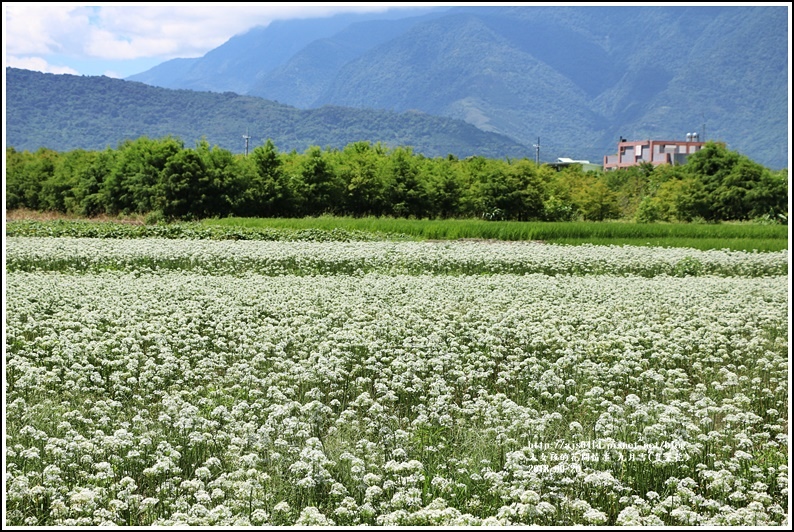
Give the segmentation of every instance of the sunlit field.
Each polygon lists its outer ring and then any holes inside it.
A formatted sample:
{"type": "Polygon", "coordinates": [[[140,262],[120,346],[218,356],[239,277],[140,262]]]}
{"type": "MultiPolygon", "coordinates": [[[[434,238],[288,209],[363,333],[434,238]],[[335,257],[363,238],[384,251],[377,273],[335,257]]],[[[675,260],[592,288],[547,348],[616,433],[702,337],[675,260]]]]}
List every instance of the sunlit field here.
{"type": "Polygon", "coordinates": [[[244,240],[357,241],[389,240],[393,241],[454,240],[540,241],[546,243],[572,245],[594,244],[603,245],[688,248],[700,250],[723,250],[760,252],[788,250],[788,226],[779,224],[731,223],[710,224],[700,223],[663,223],[645,224],[622,222],[532,222],[441,219],[437,220],[365,217],[359,218],[328,216],[297,218],[235,218],[207,219],[193,222],[145,223],[140,219],[119,220],[109,219],[86,220],[63,217],[46,218],[47,214],[18,210],[12,211],[6,226],[6,236],[26,236],[114,238],[194,238],[244,240]]]}
{"type": "Polygon", "coordinates": [[[630,245],[654,247],[688,247],[702,250],[723,249],[750,251],[777,251],[788,248],[788,227],[780,224],[724,223],[715,224],[695,223],[634,223],[610,221],[599,222],[589,221],[551,222],[489,221],[478,219],[411,219],[397,218],[320,216],[295,219],[263,218],[228,218],[203,220],[201,225],[214,228],[304,230],[309,229],[363,231],[394,235],[403,235],[419,239],[432,239],[451,240],[468,238],[513,241],[543,241],[549,243],[575,245],[586,243],[608,245],[630,245]]]}
{"type": "Polygon", "coordinates": [[[768,526],[788,524],[788,251],[754,252],[681,248],[544,244],[528,242],[288,241],[10,237],[6,238],[6,524],[13,525],[742,525],[768,526]]]}

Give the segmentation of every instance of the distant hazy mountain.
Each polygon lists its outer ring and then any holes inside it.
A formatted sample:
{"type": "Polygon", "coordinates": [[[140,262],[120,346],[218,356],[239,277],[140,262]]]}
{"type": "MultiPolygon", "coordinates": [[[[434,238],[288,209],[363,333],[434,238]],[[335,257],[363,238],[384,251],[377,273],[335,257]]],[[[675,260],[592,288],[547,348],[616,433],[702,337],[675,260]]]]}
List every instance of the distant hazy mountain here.
{"type": "Polygon", "coordinates": [[[6,68],[6,146],[32,151],[42,146],[63,152],[76,149],[99,150],[118,147],[119,142],[144,136],[159,138],[169,135],[178,137],[190,148],[204,136],[211,145],[217,145],[236,153],[244,152],[243,134],[250,134],[250,150],[270,138],[280,151],[304,151],[311,146],[340,148],[357,141],[380,142],[390,147],[407,146],[429,157],[453,155],[460,157],[479,155],[492,158],[533,156],[528,148],[503,135],[483,131],[461,120],[420,113],[324,106],[316,109],[304,110],[256,97],[235,94],[166,89],[140,83],[99,76],[54,75],[19,69],[6,68]]]}
{"type": "Polygon", "coordinates": [[[182,63],[167,63],[131,78],[156,85],[217,91],[234,90],[307,109],[330,105],[399,111],[416,110],[430,114],[462,119],[484,130],[504,134],[529,147],[540,137],[543,161],[565,156],[598,161],[615,150],[619,135],[631,139],[683,139],[687,132],[698,132],[773,168],[786,167],[788,159],[788,9],[784,6],[608,6],[595,7],[475,6],[459,7],[408,18],[375,17],[357,21],[319,19],[295,20],[254,30],[236,37],[197,60],[186,71],[182,63]]]}
{"type": "Polygon", "coordinates": [[[199,58],[171,60],[154,67],[148,71],[131,76],[125,79],[167,88],[223,92],[230,91],[244,94],[268,73],[282,64],[315,40],[331,36],[357,22],[372,20],[386,20],[414,16],[419,13],[430,13],[438,10],[427,8],[389,10],[383,13],[339,14],[331,17],[274,21],[266,27],[256,27],[242,34],[233,37],[221,46],[199,58]]]}

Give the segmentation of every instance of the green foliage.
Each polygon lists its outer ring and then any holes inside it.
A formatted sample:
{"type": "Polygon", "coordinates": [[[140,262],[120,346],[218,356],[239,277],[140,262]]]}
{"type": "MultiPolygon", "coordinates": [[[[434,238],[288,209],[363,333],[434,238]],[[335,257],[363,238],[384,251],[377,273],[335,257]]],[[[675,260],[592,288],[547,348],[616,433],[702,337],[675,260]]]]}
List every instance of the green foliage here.
{"type": "Polygon", "coordinates": [[[544,220],[549,221],[572,221],[576,215],[575,210],[572,204],[561,199],[555,196],[550,196],[544,203],[543,211],[544,213],[544,220]]]}
{"type": "Polygon", "coordinates": [[[335,169],[344,186],[343,197],[347,212],[363,216],[379,216],[385,214],[388,207],[388,202],[385,195],[387,186],[383,178],[384,173],[382,169],[386,159],[383,146],[361,141],[349,144],[340,152],[332,153],[335,169]]]}
{"type": "Polygon", "coordinates": [[[789,190],[788,186],[788,170],[786,169],[774,173],[764,167],[756,185],[746,192],[746,200],[750,208],[747,218],[755,219],[764,217],[777,223],[787,223],[789,190]]]}
{"type": "Polygon", "coordinates": [[[205,204],[208,172],[201,157],[194,150],[183,150],[172,156],[166,164],[164,171],[162,212],[168,217],[184,219],[190,217],[191,213],[203,214],[206,209],[205,204]]]}
{"type": "Polygon", "coordinates": [[[616,194],[610,189],[604,181],[590,176],[585,176],[574,191],[573,198],[584,220],[593,221],[601,221],[611,219],[619,218],[618,198],[616,194]]]}
{"type": "Polygon", "coordinates": [[[143,136],[133,141],[125,141],[119,148],[118,160],[103,183],[102,188],[106,212],[113,214],[124,213],[146,213],[162,207],[166,200],[163,196],[163,187],[166,181],[165,168],[170,158],[182,152],[184,147],[182,142],[170,136],[156,141],[143,136]]]}
{"type": "Polygon", "coordinates": [[[77,187],[80,174],[86,164],[87,152],[80,150],[75,151],[60,155],[55,163],[51,176],[43,182],[40,195],[40,208],[47,211],[63,212],[74,211],[75,203],[74,191],[77,187]]]}
{"type": "Polygon", "coordinates": [[[295,198],[295,213],[299,215],[312,215],[341,213],[344,193],[344,186],[342,182],[333,170],[321,148],[313,146],[306,151],[300,162],[296,171],[292,176],[291,183],[295,198]]]}
{"type": "Polygon", "coordinates": [[[430,201],[434,208],[434,215],[441,218],[453,218],[460,217],[463,211],[463,200],[465,192],[465,186],[459,175],[458,165],[446,164],[454,162],[454,158],[448,158],[446,163],[424,160],[421,172],[426,177],[430,201]]]}
{"type": "Polygon", "coordinates": [[[103,186],[106,176],[110,175],[111,171],[115,164],[117,152],[110,149],[99,152],[89,152],[88,164],[82,168],[78,176],[78,182],[74,193],[76,204],[74,210],[67,208],[67,210],[83,216],[94,216],[104,211],[103,196],[103,186]]]}
{"type": "Polygon", "coordinates": [[[350,144],[343,149],[311,147],[304,152],[279,152],[272,140],[254,148],[249,158],[235,154],[202,138],[193,149],[186,149],[182,141],[173,137],[154,139],[142,137],[99,152],[80,150],[62,153],[42,148],[33,153],[7,148],[6,209],[25,208],[88,216],[157,213],[158,218],[182,220],[232,216],[253,217],[296,217],[328,214],[357,217],[390,216],[401,218],[476,218],[492,221],[599,221],[617,219],[641,222],[748,221],[787,223],[787,171],[775,173],[712,142],[689,164],[679,167],[646,165],[603,173],[572,166],[557,172],[527,159],[490,159],[480,156],[461,160],[454,156],[428,158],[407,147],[393,148],[361,141],[350,144]]]}
{"type": "Polygon", "coordinates": [[[410,148],[398,147],[391,154],[388,161],[383,170],[383,179],[388,188],[387,197],[391,210],[389,214],[399,217],[415,217],[420,218],[428,215],[430,208],[429,194],[424,181],[419,174],[419,168],[416,160],[410,148]]]}
{"type": "Polygon", "coordinates": [[[788,197],[787,170],[774,172],[727,148],[721,143],[709,142],[699,151],[691,155],[687,163],[682,166],[660,166],[642,165],[606,173],[606,183],[617,195],[621,217],[643,222],[668,221],[690,222],[700,220],[714,223],[724,221],[763,220],[786,224],[788,197]]]}
{"type": "Polygon", "coordinates": [[[703,272],[704,268],[703,264],[696,258],[687,256],[679,261],[675,266],[673,275],[680,277],[691,276],[695,276],[699,275],[703,272]]]}
{"type": "Polygon", "coordinates": [[[7,208],[25,207],[33,209],[42,209],[41,195],[43,184],[53,178],[56,164],[59,154],[51,149],[40,148],[34,153],[24,152],[20,153],[12,148],[6,148],[6,182],[7,208]]]}
{"type": "Polygon", "coordinates": [[[204,224],[215,227],[262,229],[266,228],[289,229],[304,229],[360,231],[403,238],[443,240],[470,239],[521,241],[538,240],[546,242],[576,245],[591,243],[602,245],[622,245],[693,248],[702,250],[715,249],[774,251],[788,248],[788,229],[780,224],[764,225],[746,223],[734,224],[690,224],[670,223],[642,224],[622,222],[543,222],[489,221],[478,219],[449,219],[423,220],[382,217],[325,217],[251,219],[233,218],[205,220],[204,224]]]}
{"type": "Polygon", "coordinates": [[[721,144],[709,142],[702,149],[691,156],[684,168],[685,173],[690,179],[677,200],[678,219],[690,220],[699,216],[708,221],[731,220],[747,220],[767,214],[773,217],[779,214],[787,212],[788,194],[787,186],[783,178],[784,172],[773,173],[769,170],[721,144]]]}
{"type": "Polygon", "coordinates": [[[291,196],[288,182],[279,153],[272,140],[268,139],[264,145],[254,148],[249,160],[253,167],[253,172],[248,173],[242,184],[242,190],[241,203],[238,212],[243,216],[255,216],[264,217],[286,215],[291,209],[291,196]]]}
{"type": "Polygon", "coordinates": [[[652,223],[662,220],[662,211],[658,202],[653,200],[655,199],[647,196],[642,199],[635,214],[634,220],[639,223],[652,223]]]}

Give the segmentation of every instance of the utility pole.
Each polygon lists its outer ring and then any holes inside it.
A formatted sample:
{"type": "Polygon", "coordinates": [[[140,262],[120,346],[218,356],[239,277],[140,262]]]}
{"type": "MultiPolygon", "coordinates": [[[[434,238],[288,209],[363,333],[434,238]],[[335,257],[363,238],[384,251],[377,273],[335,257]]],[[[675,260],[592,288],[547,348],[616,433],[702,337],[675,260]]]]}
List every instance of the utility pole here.
{"type": "Polygon", "coordinates": [[[249,140],[251,138],[248,134],[248,129],[245,135],[243,135],[243,139],[245,140],[245,155],[247,158],[248,154],[249,140]]]}
{"type": "Polygon", "coordinates": [[[536,166],[539,166],[539,162],[540,142],[540,137],[538,137],[537,144],[535,144],[532,146],[536,148],[536,166]]]}

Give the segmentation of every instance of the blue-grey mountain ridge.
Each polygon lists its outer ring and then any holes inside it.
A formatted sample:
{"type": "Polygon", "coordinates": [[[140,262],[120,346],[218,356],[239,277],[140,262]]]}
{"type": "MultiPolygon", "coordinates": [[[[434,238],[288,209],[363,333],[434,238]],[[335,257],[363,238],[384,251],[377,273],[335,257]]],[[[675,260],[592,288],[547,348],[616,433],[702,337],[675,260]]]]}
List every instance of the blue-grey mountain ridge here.
{"type": "Polygon", "coordinates": [[[518,6],[437,8],[399,18],[373,14],[275,22],[237,36],[200,58],[169,62],[128,79],[164,87],[236,92],[256,96],[307,109],[330,105],[399,111],[416,110],[433,115],[462,119],[486,131],[503,134],[526,146],[530,157],[539,137],[544,161],[563,156],[600,162],[604,155],[614,153],[618,139],[684,139],[687,132],[697,132],[706,140],[717,140],[763,164],[782,169],[788,162],[789,71],[788,42],[789,8],[782,6],[670,6],[596,6],[554,7],[518,6]]]}
{"type": "Polygon", "coordinates": [[[200,58],[172,60],[122,81],[101,77],[39,75],[7,68],[7,144],[21,150],[46,146],[54,149],[101,148],[138,135],[178,135],[191,144],[198,135],[236,152],[242,151],[241,135],[248,132],[255,143],[271,137],[280,149],[303,149],[309,145],[340,146],[359,140],[410,145],[429,156],[477,154],[490,157],[535,157],[538,138],[542,161],[568,156],[600,163],[604,155],[615,153],[617,139],[683,139],[688,132],[698,132],[704,140],[716,140],[764,165],[778,170],[788,164],[789,69],[788,42],[789,9],[781,6],[716,6],[683,6],[539,7],[535,6],[430,8],[274,22],[236,36],[200,58]]]}

